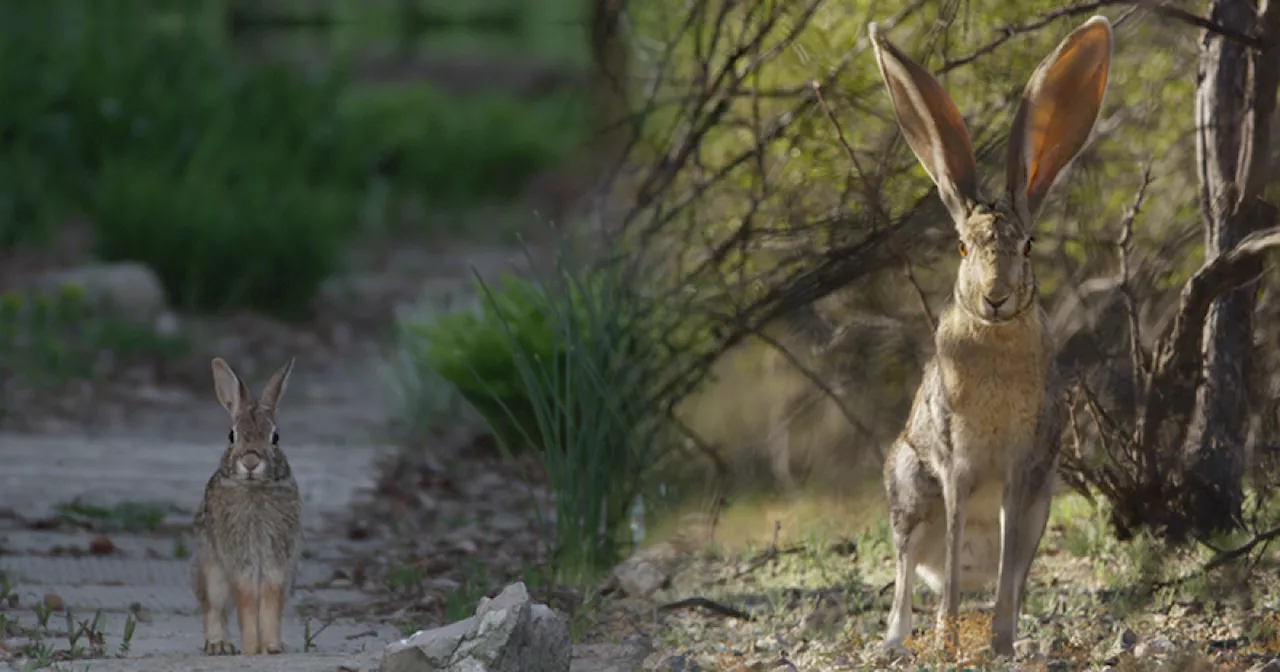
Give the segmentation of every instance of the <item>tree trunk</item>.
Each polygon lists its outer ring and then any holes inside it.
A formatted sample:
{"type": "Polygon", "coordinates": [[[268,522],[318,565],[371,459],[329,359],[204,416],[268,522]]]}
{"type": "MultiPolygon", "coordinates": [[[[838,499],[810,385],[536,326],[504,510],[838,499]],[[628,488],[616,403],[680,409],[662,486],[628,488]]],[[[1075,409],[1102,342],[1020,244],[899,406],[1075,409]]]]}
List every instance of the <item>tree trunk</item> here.
{"type": "MultiPolygon", "coordinates": [[[[1198,167],[1207,262],[1231,249],[1247,234],[1270,225],[1275,209],[1259,199],[1269,176],[1269,125],[1277,94],[1278,49],[1262,52],[1206,31],[1201,40],[1195,110],[1198,167]]],[[[1192,533],[1205,534],[1236,526],[1240,521],[1245,448],[1249,418],[1248,377],[1252,359],[1253,318],[1258,284],[1253,282],[1222,295],[1214,302],[1205,325],[1203,381],[1197,392],[1196,409],[1188,428],[1182,494],[1192,533]]],[[[1273,36],[1279,1],[1265,0],[1260,9],[1254,0],[1214,0],[1210,5],[1209,20],[1244,34],[1273,36]]],[[[1253,262],[1254,275],[1261,275],[1261,262],[1253,262]]]]}

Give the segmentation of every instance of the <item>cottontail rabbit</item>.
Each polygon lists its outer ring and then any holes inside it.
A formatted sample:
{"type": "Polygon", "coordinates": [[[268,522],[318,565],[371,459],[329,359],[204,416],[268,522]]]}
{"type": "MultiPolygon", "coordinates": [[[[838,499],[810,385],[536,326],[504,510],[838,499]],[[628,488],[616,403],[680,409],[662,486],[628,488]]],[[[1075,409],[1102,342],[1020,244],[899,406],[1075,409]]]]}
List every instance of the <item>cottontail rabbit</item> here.
{"type": "Polygon", "coordinates": [[[1112,28],[1105,17],[1094,16],[1069,35],[1035,70],[1025,90],[1010,133],[1006,193],[995,203],[981,197],[974,155],[963,119],[939,83],[870,25],[870,38],[900,126],[911,149],[937,186],[959,234],[960,263],[952,303],[940,317],[935,337],[936,353],[926,367],[905,428],[890,450],[884,471],[896,557],[895,590],[885,644],[897,650],[911,631],[912,571],[942,595],[937,615],[940,644],[955,650],[959,592],[998,583],[991,634],[994,652],[1011,655],[1025,580],[1048,516],[1059,443],[1050,429],[1057,408],[1047,388],[1053,377],[1052,345],[1029,256],[1033,218],[1052,183],[1089,138],[1104,98],[1112,49],[1112,28]]]}
{"type": "Polygon", "coordinates": [[[280,444],[274,414],[293,366],[293,360],[271,376],[259,401],[251,400],[248,389],[223,359],[214,358],[212,367],[217,397],[230,414],[232,423],[228,446],[207,485],[202,503],[194,519],[195,550],[192,581],[204,617],[205,653],[212,656],[237,653],[228,633],[227,618],[232,599],[236,604],[243,654],[282,653],[281,630],[283,604],[287,591],[291,591],[299,557],[301,534],[301,502],[298,488],[280,444]]]}

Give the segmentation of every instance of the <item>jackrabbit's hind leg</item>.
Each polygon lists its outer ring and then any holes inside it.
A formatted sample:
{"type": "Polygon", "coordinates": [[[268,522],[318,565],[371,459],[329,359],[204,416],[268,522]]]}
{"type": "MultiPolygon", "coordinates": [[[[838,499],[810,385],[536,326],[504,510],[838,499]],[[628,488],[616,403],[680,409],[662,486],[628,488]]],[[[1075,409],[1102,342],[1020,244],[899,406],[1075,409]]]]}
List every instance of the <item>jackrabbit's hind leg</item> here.
{"type": "Polygon", "coordinates": [[[195,580],[197,583],[196,590],[202,613],[205,639],[204,650],[205,655],[231,655],[236,653],[236,648],[230,640],[227,623],[230,606],[232,601],[231,586],[224,572],[216,565],[201,562],[197,567],[195,580]]]}
{"type": "Polygon", "coordinates": [[[235,581],[234,592],[237,609],[237,617],[241,635],[242,651],[244,655],[253,655],[261,652],[261,644],[259,624],[259,590],[255,578],[240,578],[235,581]]]}
{"type": "Polygon", "coordinates": [[[285,590],[283,581],[264,578],[259,595],[259,620],[262,649],[266,654],[278,654],[283,653],[283,647],[281,633],[285,590]]]}
{"type": "Polygon", "coordinates": [[[884,646],[891,651],[900,652],[905,651],[904,641],[912,632],[912,595],[913,581],[917,560],[917,547],[922,534],[924,525],[918,525],[905,534],[894,533],[896,568],[893,599],[884,646]]]}

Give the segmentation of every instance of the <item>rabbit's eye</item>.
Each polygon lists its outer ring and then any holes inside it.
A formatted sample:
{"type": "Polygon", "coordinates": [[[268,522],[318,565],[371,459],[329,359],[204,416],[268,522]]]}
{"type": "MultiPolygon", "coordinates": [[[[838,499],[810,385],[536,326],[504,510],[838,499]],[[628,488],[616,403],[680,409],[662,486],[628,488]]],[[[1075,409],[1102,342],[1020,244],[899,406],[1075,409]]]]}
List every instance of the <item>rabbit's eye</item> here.
{"type": "Polygon", "coordinates": [[[229,431],[228,438],[228,442],[230,443],[234,443],[235,441],[235,433],[234,428],[230,430],[229,431]]]}
{"type": "Polygon", "coordinates": [[[968,249],[966,244],[962,240],[958,244],[958,251],[961,257],[967,256],[968,249]]]}
{"type": "Polygon", "coordinates": [[[1034,237],[1028,237],[1024,245],[1023,252],[1024,256],[1029,256],[1031,252],[1033,243],[1034,241],[1034,237]]]}
{"type": "Polygon", "coordinates": [[[279,441],[279,436],[278,431],[273,430],[271,441],[272,445],[278,445],[279,441]]]}

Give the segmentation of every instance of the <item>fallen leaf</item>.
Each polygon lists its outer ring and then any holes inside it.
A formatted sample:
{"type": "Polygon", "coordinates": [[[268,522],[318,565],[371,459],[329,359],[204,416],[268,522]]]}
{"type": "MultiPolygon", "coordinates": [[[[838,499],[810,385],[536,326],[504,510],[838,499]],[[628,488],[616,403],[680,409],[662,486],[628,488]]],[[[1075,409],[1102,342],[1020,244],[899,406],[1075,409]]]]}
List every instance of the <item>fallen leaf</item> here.
{"type": "Polygon", "coordinates": [[[110,539],[104,535],[98,535],[92,539],[89,545],[89,552],[93,555],[103,556],[113,554],[116,550],[116,548],[110,539]]]}

